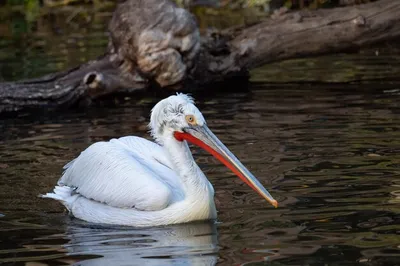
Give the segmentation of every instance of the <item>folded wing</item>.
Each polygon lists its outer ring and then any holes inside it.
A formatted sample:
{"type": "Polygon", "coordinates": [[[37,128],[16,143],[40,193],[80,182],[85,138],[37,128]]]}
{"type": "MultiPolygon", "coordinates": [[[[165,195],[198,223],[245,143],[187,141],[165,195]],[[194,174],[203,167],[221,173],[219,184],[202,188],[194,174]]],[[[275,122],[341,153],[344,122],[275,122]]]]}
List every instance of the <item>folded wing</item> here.
{"type": "Polygon", "coordinates": [[[118,139],[114,139],[108,142],[98,142],[93,144],[85,150],[75,159],[65,166],[65,171],[58,184],[75,188],[75,192],[85,197],[114,207],[125,208],[135,208],[139,210],[160,210],[166,207],[183,196],[180,181],[162,147],[145,139],[137,137],[125,137],[118,139]]]}

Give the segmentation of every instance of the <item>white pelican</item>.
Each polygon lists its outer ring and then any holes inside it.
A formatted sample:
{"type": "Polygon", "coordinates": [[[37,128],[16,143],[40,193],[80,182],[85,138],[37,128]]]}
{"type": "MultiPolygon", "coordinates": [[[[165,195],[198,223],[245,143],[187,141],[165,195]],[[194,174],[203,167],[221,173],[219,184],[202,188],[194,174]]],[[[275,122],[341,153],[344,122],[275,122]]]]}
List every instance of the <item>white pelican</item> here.
{"type": "Polygon", "coordinates": [[[187,142],[197,145],[206,150],[219,160],[259,194],[276,207],[278,203],[260,183],[221,142],[208,128],[204,117],[194,104],[192,98],[183,94],[178,94],[162,100],[154,106],[151,113],[150,126],[151,133],[157,144],[142,138],[131,136],[112,139],[107,142],[98,142],[91,145],[76,158],[64,167],[65,171],[55,187],[53,193],[47,193],[41,197],[55,199],[61,202],[74,217],[90,222],[134,226],[139,227],[183,223],[199,220],[216,219],[217,215],[214,200],[214,189],[193,158],[187,142]]]}

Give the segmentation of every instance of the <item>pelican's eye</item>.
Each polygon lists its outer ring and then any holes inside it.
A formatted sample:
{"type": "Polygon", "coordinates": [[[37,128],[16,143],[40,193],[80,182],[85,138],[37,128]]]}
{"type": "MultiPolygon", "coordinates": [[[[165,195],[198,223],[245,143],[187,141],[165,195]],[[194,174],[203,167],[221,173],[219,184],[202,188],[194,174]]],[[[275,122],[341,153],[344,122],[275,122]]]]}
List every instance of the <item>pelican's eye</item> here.
{"type": "Polygon", "coordinates": [[[185,117],[188,124],[192,125],[196,125],[197,124],[196,121],[195,117],[192,115],[186,115],[186,117],[185,117]]]}

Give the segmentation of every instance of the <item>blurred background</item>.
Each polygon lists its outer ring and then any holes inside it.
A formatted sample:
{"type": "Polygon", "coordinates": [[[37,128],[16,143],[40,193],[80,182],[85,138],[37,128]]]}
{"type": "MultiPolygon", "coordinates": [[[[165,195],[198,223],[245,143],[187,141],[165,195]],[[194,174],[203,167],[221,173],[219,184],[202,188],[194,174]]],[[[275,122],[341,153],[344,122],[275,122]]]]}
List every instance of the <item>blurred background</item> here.
{"type": "MultiPolygon", "coordinates": [[[[101,55],[104,51],[108,41],[107,30],[109,20],[118,1],[96,0],[0,0],[0,81],[8,81],[31,78],[73,67],[101,55]]],[[[379,46],[365,49],[355,55],[347,55],[339,54],[309,59],[290,60],[265,66],[252,72],[252,78],[259,79],[261,76],[264,82],[342,82],[383,79],[388,78],[392,80],[399,77],[398,45],[394,43],[386,43],[379,46]]],[[[366,0],[225,0],[221,1],[205,0],[184,0],[175,2],[190,10],[196,16],[202,33],[212,30],[225,28],[238,25],[249,25],[261,20],[277,12],[284,12],[289,9],[305,9],[328,8],[370,2],[366,0]]]]}

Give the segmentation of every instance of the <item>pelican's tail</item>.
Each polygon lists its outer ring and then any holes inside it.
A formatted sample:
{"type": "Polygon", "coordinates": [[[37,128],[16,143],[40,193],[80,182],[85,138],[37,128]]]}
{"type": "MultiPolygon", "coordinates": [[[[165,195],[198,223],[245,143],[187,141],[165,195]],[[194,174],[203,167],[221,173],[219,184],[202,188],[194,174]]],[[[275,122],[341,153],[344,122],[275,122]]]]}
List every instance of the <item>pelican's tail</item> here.
{"type": "Polygon", "coordinates": [[[59,201],[70,211],[72,204],[76,199],[78,195],[74,193],[74,189],[70,187],[66,186],[55,186],[53,193],[47,193],[43,195],[41,194],[40,193],[39,197],[44,198],[49,198],[54,199],[59,201]]]}

